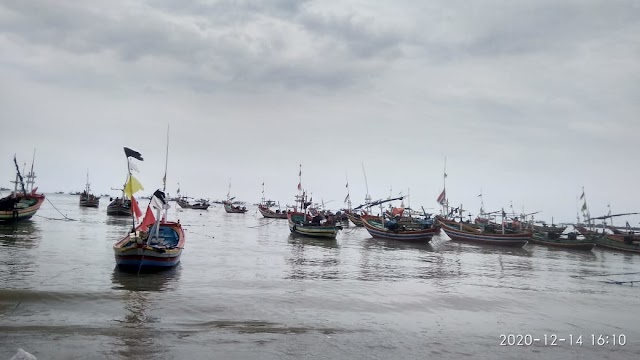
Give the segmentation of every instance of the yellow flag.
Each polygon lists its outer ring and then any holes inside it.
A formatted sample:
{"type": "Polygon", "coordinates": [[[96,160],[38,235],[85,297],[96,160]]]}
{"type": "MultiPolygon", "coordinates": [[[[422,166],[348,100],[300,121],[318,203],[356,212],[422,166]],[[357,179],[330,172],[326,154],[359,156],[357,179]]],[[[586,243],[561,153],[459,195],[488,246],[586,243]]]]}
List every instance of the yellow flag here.
{"type": "Polygon", "coordinates": [[[131,175],[130,175],[128,180],[125,186],[125,190],[124,193],[126,197],[130,199],[132,195],[139,191],[144,189],[142,185],[136,178],[131,175]]]}

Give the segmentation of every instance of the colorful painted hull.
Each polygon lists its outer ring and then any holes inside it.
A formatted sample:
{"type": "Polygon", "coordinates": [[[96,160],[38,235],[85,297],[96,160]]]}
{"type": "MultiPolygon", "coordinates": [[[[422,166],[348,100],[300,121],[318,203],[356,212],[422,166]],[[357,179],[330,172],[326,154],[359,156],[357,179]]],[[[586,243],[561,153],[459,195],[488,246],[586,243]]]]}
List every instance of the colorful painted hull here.
{"type": "Polygon", "coordinates": [[[283,219],[287,219],[287,213],[285,212],[276,213],[276,212],[268,208],[265,208],[259,205],[258,209],[263,216],[263,217],[268,218],[283,219]]]}
{"type": "Polygon", "coordinates": [[[401,230],[399,229],[396,231],[388,229],[382,226],[381,219],[379,216],[363,215],[361,217],[364,226],[372,237],[376,238],[402,241],[421,242],[429,242],[434,235],[438,233],[440,229],[436,226],[426,229],[413,229],[401,230]]]}
{"type": "Polygon", "coordinates": [[[529,241],[536,244],[556,247],[560,247],[570,249],[590,251],[597,244],[593,241],[589,240],[574,240],[562,238],[555,239],[551,239],[544,234],[534,233],[529,241]]]}
{"type": "Polygon", "coordinates": [[[15,199],[10,196],[0,199],[0,222],[15,222],[29,219],[34,216],[44,201],[46,196],[39,194],[34,194],[24,195],[20,194],[15,199]]]}
{"type": "Polygon", "coordinates": [[[226,202],[224,204],[224,208],[227,213],[246,213],[248,210],[245,208],[241,208],[235,207],[231,204],[226,202]]]}
{"type": "Polygon", "coordinates": [[[135,270],[154,270],[176,266],[180,262],[180,258],[185,240],[185,234],[180,224],[173,222],[166,222],[160,224],[161,239],[170,239],[175,243],[168,247],[158,246],[152,246],[142,243],[138,243],[138,236],[140,228],[136,229],[136,235],[132,238],[129,233],[113,246],[116,263],[119,268],[135,270]]]}
{"type": "Polygon", "coordinates": [[[443,230],[453,241],[461,241],[473,243],[505,246],[518,247],[522,247],[533,237],[531,232],[512,234],[490,234],[481,232],[472,227],[468,227],[460,226],[460,223],[455,222],[438,217],[437,219],[443,230]]]}
{"type": "Polygon", "coordinates": [[[289,212],[287,215],[289,227],[291,232],[294,233],[311,237],[333,239],[337,238],[338,228],[333,225],[315,225],[310,223],[303,213],[295,212],[289,212]]]}

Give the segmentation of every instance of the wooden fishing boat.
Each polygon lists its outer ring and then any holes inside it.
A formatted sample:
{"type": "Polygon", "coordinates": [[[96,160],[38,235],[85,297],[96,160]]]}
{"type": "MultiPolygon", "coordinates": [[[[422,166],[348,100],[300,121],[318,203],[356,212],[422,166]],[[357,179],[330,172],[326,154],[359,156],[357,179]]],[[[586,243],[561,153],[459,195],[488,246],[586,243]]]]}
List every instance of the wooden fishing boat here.
{"type": "Polygon", "coordinates": [[[577,231],[591,241],[595,242],[597,246],[614,250],[636,253],[640,253],[640,234],[614,234],[600,233],[596,231],[590,230],[583,226],[576,226],[577,231]]]}
{"type": "Polygon", "coordinates": [[[541,245],[556,247],[560,247],[570,249],[590,251],[596,244],[594,241],[586,239],[578,239],[575,233],[570,233],[567,237],[563,237],[558,233],[553,231],[548,233],[534,232],[530,240],[530,242],[541,245]]]}
{"type": "Polygon", "coordinates": [[[293,211],[287,213],[289,228],[292,233],[313,237],[320,238],[335,239],[340,228],[342,228],[333,223],[330,222],[326,223],[321,223],[320,217],[313,217],[301,212],[293,211]]]}
{"type": "MultiPolygon", "coordinates": [[[[164,192],[166,188],[167,169],[165,163],[165,173],[163,179],[163,190],[156,190],[153,195],[145,214],[143,221],[135,227],[136,218],[141,215],[139,210],[135,204],[133,221],[135,230],[125,236],[113,246],[116,264],[120,268],[140,271],[147,270],[154,270],[175,267],[180,261],[181,254],[185,243],[185,233],[179,221],[175,222],[166,220],[170,206],[164,192]],[[153,212],[152,208],[156,210],[156,216],[153,212]]],[[[142,161],[140,153],[125,147],[126,158],[133,157],[142,161]]],[[[136,189],[132,186],[125,185],[125,195],[132,198],[136,189]]],[[[129,176],[128,185],[133,182],[129,168],[129,176]]],[[[167,160],[168,158],[168,143],[167,145],[167,160]]]]}
{"type": "Polygon", "coordinates": [[[454,241],[462,241],[481,244],[499,245],[503,246],[520,247],[524,246],[532,238],[532,233],[529,231],[518,233],[512,233],[506,234],[491,232],[492,226],[487,226],[484,231],[478,229],[463,223],[456,222],[451,220],[447,220],[440,216],[435,218],[441,226],[443,231],[454,241]]]}
{"type": "Polygon", "coordinates": [[[125,216],[132,217],[131,201],[129,199],[116,197],[107,207],[107,215],[116,216],[125,216]]]}
{"type": "Polygon", "coordinates": [[[261,204],[258,207],[259,212],[266,218],[283,219],[287,219],[287,213],[288,212],[279,210],[279,209],[274,211],[268,206],[261,204]]]}
{"type": "Polygon", "coordinates": [[[361,220],[361,215],[355,212],[349,212],[345,211],[345,214],[350,221],[356,226],[359,227],[363,227],[364,225],[364,223],[362,219],[361,220]]]}
{"type": "Polygon", "coordinates": [[[564,232],[566,230],[567,226],[558,227],[554,225],[550,226],[545,225],[541,226],[533,224],[533,230],[536,232],[541,233],[545,233],[552,232],[560,234],[564,232]]]}
{"type": "Polygon", "coordinates": [[[425,228],[417,223],[409,223],[401,224],[393,220],[383,223],[382,217],[369,215],[362,215],[361,218],[363,225],[372,237],[377,238],[403,241],[424,242],[429,242],[435,234],[439,234],[440,228],[438,225],[433,226],[429,226],[425,228]]]}
{"type": "Polygon", "coordinates": [[[210,206],[210,205],[207,200],[203,199],[201,199],[192,204],[188,201],[187,197],[182,197],[177,200],[178,205],[182,208],[186,209],[207,210],[210,206]]]}
{"type": "Polygon", "coordinates": [[[262,215],[266,218],[281,219],[287,219],[287,212],[279,209],[279,204],[277,210],[270,209],[276,206],[275,202],[271,200],[266,200],[265,196],[264,185],[264,181],[262,184],[262,196],[261,201],[258,205],[258,209],[262,215]]]}
{"type": "Polygon", "coordinates": [[[117,267],[124,269],[137,270],[142,269],[151,270],[176,266],[180,262],[180,258],[185,242],[185,235],[180,222],[159,221],[157,224],[157,234],[154,226],[142,228],[142,225],[137,227],[135,232],[128,234],[120,240],[113,246],[117,267]]]}
{"type": "Polygon", "coordinates": [[[245,213],[248,211],[246,207],[236,206],[230,201],[228,200],[223,202],[224,208],[227,213],[245,213]]]}
{"type": "MultiPolygon", "coordinates": [[[[45,195],[36,193],[37,187],[33,188],[35,176],[33,169],[33,161],[32,163],[31,170],[26,176],[27,179],[25,187],[25,182],[20,172],[15,155],[14,162],[16,169],[16,178],[14,182],[14,191],[9,195],[0,199],[0,222],[15,222],[29,219],[36,214],[45,199],[45,195]],[[20,183],[20,190],[17,188],[20,183]]],[[[35,160],[35,151],[34,158],[35,160]]]]}
{"type": "Polygon", "coordinates": [[[100,197],[96,196],[91,193],[88,172],[87,175],[87,180],[85,189],[80,195],[79,202],[79,206],[82,207],[86,207],[97,208],[99,207],[99,203],[100,197]]]}

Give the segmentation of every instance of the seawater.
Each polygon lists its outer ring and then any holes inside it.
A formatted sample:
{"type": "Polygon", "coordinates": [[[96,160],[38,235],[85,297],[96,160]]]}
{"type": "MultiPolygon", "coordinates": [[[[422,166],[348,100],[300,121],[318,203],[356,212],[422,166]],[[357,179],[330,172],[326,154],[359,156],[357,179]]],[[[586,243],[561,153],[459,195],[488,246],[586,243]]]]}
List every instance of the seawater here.
{"type": "Polygon", "coordinates": [[[530,244],[521,249],[480,246],[449,241],[447,235],[436,236],[428,245],[374,240],[365,229],[352,226],[341,231],[334,242],[291,236],[285,220],[263,219],[253,205],[247,214],[226,214],[220,204],[203,211],[173,208],[170,215],[181,220],[187,236],[181,262],[175,269],[155,274],[122,273],[115,268],[112,245],[131,229],[131,220],[106,216],[107,199],[102,198],[99,209],[78,208],[78,196],[51,195],[33,220],[13,225],[0,225],[0,359],[10,359],[20,347],[42,359],[489,359],[640,359],[640,286],[625,281],[640,281],[640,256],[597,248],[590,252],[556,249],[530,244]],[[500,345],[509,334],[541,339],[529,345],[500,345]],[[612,336],[624,335],[625,345],[612,344],[612,336]],[[597,345],[599,336],[608,336],[608,344],[597,345]],[[74,221],[64,221],[61,213],[74,221]]]}

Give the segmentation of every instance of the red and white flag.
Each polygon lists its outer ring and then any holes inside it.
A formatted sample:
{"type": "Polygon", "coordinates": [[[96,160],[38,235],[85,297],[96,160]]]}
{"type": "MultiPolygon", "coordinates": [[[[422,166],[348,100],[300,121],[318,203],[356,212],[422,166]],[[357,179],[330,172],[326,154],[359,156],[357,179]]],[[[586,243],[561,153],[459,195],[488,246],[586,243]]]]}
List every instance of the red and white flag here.
{"type": "Polygon", "coordinates": [[[443,204],[445,200],[446,196],[445,190],[443,188],[443,190],[439,196],[438,195],[437,201],[438,203],[443,204]]]}

